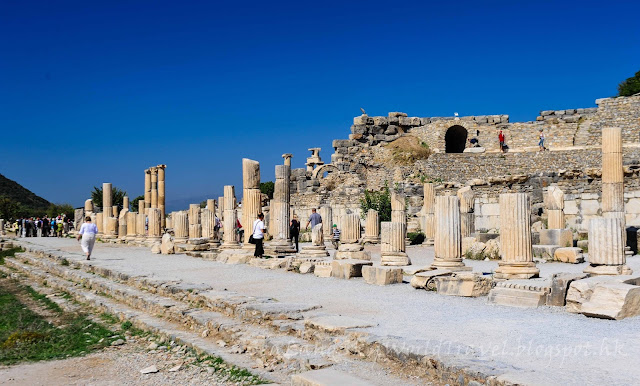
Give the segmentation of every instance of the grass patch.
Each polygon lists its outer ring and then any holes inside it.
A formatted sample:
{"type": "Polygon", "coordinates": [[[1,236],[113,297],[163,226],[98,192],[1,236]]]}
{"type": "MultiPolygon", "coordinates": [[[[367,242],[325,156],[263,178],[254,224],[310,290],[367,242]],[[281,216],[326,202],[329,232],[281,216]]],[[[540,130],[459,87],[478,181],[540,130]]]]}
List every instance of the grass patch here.
{"type": "Polygon", "coordinates": [[[396,164],[405,165],[410,165],[415,163],[416,161],[428,159],[431,154],[431,151],[428,145],[415,136],[405,135],[388,144],[387,147],[391,152],[392,158],[396,164]]]}
{"type": "Polygon", "coordinates": [[[4,265],[4,258],[7,257],[14,257],[16,253],[24,252],[24,249],[23,249],[19,247],[14,247],[16,248],[7,249],[9,250],[0,251],[0,265],[4,265]]]}
{"type": "Polygon", "coordinates": [[[59,306],[29,287],[25,287],[7,288],[15,282],[6,280],[0,284],[0,350],[0,364],[8,365],[24,361],[33,361],[64,358],[82,355],[109,345],[114,340],[118,338],[113,332],[79,314],[73,313],[64,313],[59,306]],[[48,308],[54,308],[61,322],[60,327],[54,325],[22,303],[16,295],[18,291],[22,292],[48,308]]]}
{"type": "Polygon", "coordinates": [[[254,385],[267,384],[272,382],[263,379],[258,376],[253,374],[247,369],[228,364],[220,357],[206,356],[200,356],[197,361],[202,365],[212,367],[215,373],[225,376],[227,381],[228,381],[244,385],[254,385]]]}

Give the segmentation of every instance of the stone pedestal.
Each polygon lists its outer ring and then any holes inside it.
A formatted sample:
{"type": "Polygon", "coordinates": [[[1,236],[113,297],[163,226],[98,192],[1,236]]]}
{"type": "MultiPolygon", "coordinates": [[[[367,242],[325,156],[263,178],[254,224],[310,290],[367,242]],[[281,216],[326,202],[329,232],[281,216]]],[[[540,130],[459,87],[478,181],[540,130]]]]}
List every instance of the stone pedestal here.
{"type": "Polygon", "coordinates": [[[371,243],[376,244],[380,242],[380,226],[379,215],[377,211],[373,209],[369,209],[367,213],[366,220],[365,234],[363,240],[364,243],[371,243]]]}
{"type": "Polygon", "coordinates": [[[531,237],[530,215],[531,213],[529,197],[524,193],[508,193],[500,195],[499,199],[500,215],[500,222],[501,260],[497,269],[496,269],[494,277],[505,279],[527,279],[539,276],[539,270],[533,261],[531,237]]]}
{"type": "Polygon", "coordinates": [[[434,245],[435,231],[435,218],[434,214],[435,206],[435,187],[433,183],[424,183],[424,199],[422,213],[422,222],[421,226],[423,231],[425,235],[425,239],[422,245],[434,245]]]}
{"type": "Polygon", "coordinates": [[[475,233],[475,225],[474,202],[475,196],[473,191],[469,185],[458,190],[457,195],[459,199],[460,203],[461,223],[461,238],[470,237],[472,233],[475,233]]]}
{"type": "Polygon", "coordinates": [[[565,229],[564,206],[564,192],[556,186],[550,186],[548,189],[547,194],[545,198],[545,206],[547,207],[548,219],[547,229],[565,229]]]}
{"type": "Polygon", "coordinates": [[[346,259],[369,260],[371,259],[370,254],[364,251],[364,247],[359,243],[361,231],[360,217],[355,214],[349,214],[343,217],[340,239],[340,245],[334,257],[336,259],[346,259]]]}
{"type": "Polygon", "coordinates": [[[312,228],[312,241],[311,245],[307,245],[303,246],[300,252],[297,256],[301,258],[324,258],[330,255],[329,254],[324,243],[323,224],[318,224],[312,228]]]}
{"type": "Polygon", "coordinates": [[[156,208],[150,208],[148,216],[148,240],[153,241],[160,241],[162,236],[161,213],[160,209],[156,208]]]}
{"type": "Polygon", "coordinates": [[[589,252],[589,265],[584,270],[584,272],[592,275],[627,275],[632,274],[632,270],[626,266],[626,257],[624,252],[625,242],[624,236],[623,221],[618,218],[592,218],[589,224],[589,236],[588,240],[589,252]]]}
{"type": "Polygon", "coordinates": [[[381,226],[382,230],[381,253],[381,265],[386,266],[403,266],[410,265],[411,261],[406,253],[406,244],[405,240],[406,230],[406,224],[402,223],[388,222],[382,222],[381,226]]]}
{"type": "Polygon", "coordinates": [[[172,218],[173,227],[174,231],[174,241],[177,243],[183,243],[187,241],[189,237],[189,217],[187,211],[179,211],[173,213],[172,218]]]}

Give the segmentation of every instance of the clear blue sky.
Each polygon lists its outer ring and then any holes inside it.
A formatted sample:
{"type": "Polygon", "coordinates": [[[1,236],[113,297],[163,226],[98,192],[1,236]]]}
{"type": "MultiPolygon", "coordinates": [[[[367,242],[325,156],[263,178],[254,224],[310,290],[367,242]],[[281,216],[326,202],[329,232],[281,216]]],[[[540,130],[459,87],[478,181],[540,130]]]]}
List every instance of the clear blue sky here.
{"type": "Polygon", "coordinates": [[[533,120],[540,110],[595,106],[594,99],[615,95],[617,84],[640,69],[640,2],[636,1],[493,1],[413,2],[343,1],[303,2],[203,2],[143,1],[4,1],[0,8],[0,172],[53,202],[81,205],[93,186],[107,181],[128,191],[131,198],[143,193],[143,170],[152,164],[167,163],[167,201],[218,196],[227,183],[241,189],[241,158],[247,157],[261,161],[263,181],[273,180],[274,166],[285,152],[294,153],[293,167],[303,167],[308,147],[322,146],[321,156],[329,163],[332,139],[346,139],[353,119],[363,106],[370,115],[386,115],[388,111],[405,111],[411,116],[509,114],[512,121],[533,120]]]}

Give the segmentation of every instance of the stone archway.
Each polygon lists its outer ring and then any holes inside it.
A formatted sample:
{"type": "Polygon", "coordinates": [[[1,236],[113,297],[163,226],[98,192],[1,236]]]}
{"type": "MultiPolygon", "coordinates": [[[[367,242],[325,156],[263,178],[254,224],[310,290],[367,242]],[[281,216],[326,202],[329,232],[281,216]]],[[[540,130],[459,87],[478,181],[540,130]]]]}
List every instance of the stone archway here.
{"type": "Polygon", "coordinates": [[[313,171],[312,178],[316,179],[323,178],[325,172],[330,172],[339,171],[339,169],[335,166],[331,164],[326,164],[319,167],[318,167],[313,171]]]}
{"type": "Polygon", "coordinates": [[[462,153],[466,146],[468,134],[467,130],[463,126],[455,125],[447,129],[445,136],[445,153],[462,153]]]}

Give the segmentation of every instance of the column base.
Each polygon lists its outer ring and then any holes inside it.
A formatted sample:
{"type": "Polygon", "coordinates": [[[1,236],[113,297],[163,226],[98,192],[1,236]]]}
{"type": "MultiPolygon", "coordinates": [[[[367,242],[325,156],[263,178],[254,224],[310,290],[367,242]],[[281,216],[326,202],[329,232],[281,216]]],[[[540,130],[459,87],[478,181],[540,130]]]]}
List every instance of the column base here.
{"type": "Polygon", "coordinates": [[[364,243],[379,244],[381,240],[380,237],[371,236],[367,236],[365,235],[362,241],[364,243]]]}
{"type": "Polygon", "coordinates": [[[232,242],[228,242],[224,241],[223,242],[220,246],[220,249],[239,249],[241,248],[240,244],[236,241],[232,242]]]}
{"type": "Polygon", "coordinates": [[[435,258],[435,259],[430,268],[435,269],[445,269],[454,272],[467,271],[471,271],[474,269],[471,267],[467,267],[462,261],[462,259],[447,260],[439,258],[435,258]]]}
{"type": "Polygon", "coordinates": [[[494,277],[500,279],[526,279],[535,278],[539,277],[539,270],[533,262],[523,262],[521,263],[509,263],[504,265],[499,263],[499,267],[495,270],[494,277]]]}
{"type": "Polygon", "coordinates": [[[383,252],[381,256],[381,266],[406,266],[411,265],[411,261],[407,254],[403,252],[397,252],[385,253],[383,252]]]}
{"type": "Polygon", "coordinates": [[[265,253],[269,255],[269,253],[280,256],[287,255],[293,255],[297,253],[295,246],[289,240],[283,239],[274,239],[268,243],[265,247],[265,253]]]}
{"type": "Polygon", "coordinates": [[[322,258],[330,256],[329,251],[328,253],[324,245],[319,246],[314,245],[310,246],[304,246],[301,250],[296,256],[300,258],[322,258]]]}
{"type": "Polygon", "coordinates": [[[174,237],[174,241],[176,244],[179,243],[187,243],[188,239],[188,237],[174,237]]]}
{"type": "Polygon", "coordinates": [[[425,239],[422,244],[424,246],[434,246],[434,239],[425,238],[425,239]]]}
{"type": "Polygon", "coordinates": [[[364,247],[358,243],[350,243],[348,244],[340,244],[337,252],[335,253],[334,258],[340,260],[346,259],[367,260],[371,260],[370,252],[364,252],[364,247]]]}
{"type": "Polygon", "coordinates": [[[626,265],[589,265],[582,271],[593,276],[604,275],[630,275],[634,272],[626,265]]]}

